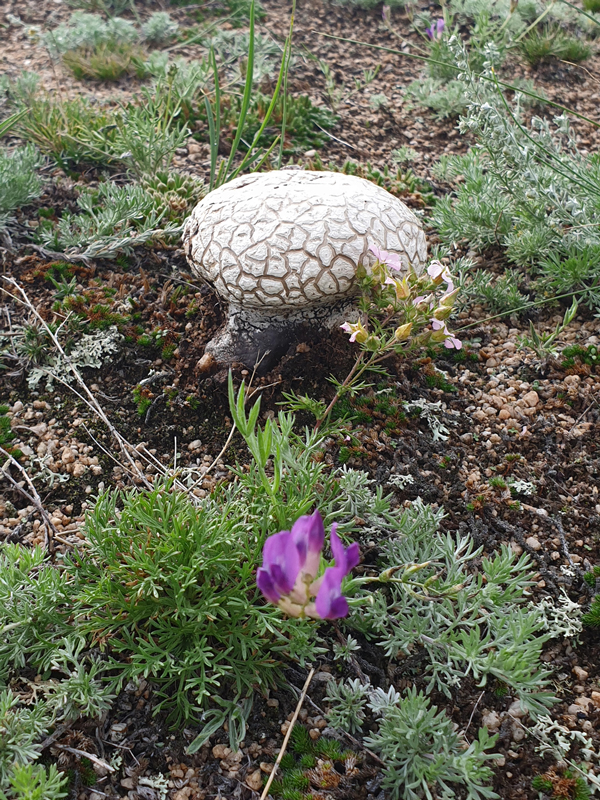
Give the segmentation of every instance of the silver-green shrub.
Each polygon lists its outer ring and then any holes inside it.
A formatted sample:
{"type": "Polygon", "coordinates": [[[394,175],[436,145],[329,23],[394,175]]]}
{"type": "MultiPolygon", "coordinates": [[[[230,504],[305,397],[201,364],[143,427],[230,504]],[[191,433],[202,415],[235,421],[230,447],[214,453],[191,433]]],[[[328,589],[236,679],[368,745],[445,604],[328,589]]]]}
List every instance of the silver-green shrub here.
{"type": "Polygon", "coordinates": [[[43,36],[43,42],[54,57],[59,56],[69,51],[84,47],[91,48],[101,44],[132,43],[138,40],[139,34],[133,23],[118,17],[114,17],[107,20],[97,14],[76,11],[71,16],[68,22],[62,24],[43,36]]]}
{"type": "Polygon", "coordinates": [[[141,35],[144,40],[154,45],[161,44],[170,40],[178,32],[179,26],[177,22],[166,12],[154,12],[141,27],[141,35]]]}
{"type": "Polygon", "coordinates": [[[469,87],[470,106],[458,127],[475,135],[477,143],[466,156],[449,158],[444,165],[447,177],[460,175],[464,178],[453,195],[441,199],[435,209],[433,218],[443,240],[448,243],[466,238],[477,249],[499,244],[504,247],[508,258],[519,265],[541,267],[547,285],[556,292],[581,291],[590,307],[600,308],[600,292],[596,289],[600,272],[600,160],[596,154],[588,155],[578,149],[566,115],[556,116],[552,122],[535,116],[527,126],[523,119],[519,96],[511,106],[502,94],[489,64],[480,78],[469,69],[467,56],[456,41],[457,61],[463,69],[463,78],[469,87]]]}
{"type": "Polygon", "coordinates": [[[392,800],[420,800],[424,799],[453,800],[457,797],[457,788],[461,787],[467,800],[480,800],[499,797],[487,784],[492,776],[492,770],[485,762],[494,756],[484,752],[493,746],[496,736],[490,737],[486,729],[481,728],[477,739],[469,744],[455,729],[453,722],[443,711],[439,711],[424,694],[412,688],[403,697],[378,691],[369,705],[381,714],[378,732],[365,738],[365,744],[380,754],[385,764],[383,787],[389,790],[392,800]]]}
{"type": "Polygon", "coordinates": [[[11,152],[0,147],[0,232],[4,228],[11,218],[11,212],[38,197],[41,192],[42,183],[37,171],[44,161],[38,152],[33,146],[29,145],[25,147],[17,148],[11,152]]]}
{"type": "Polygon", "coordinates": [[[350,625],[381,645],[388,657],[401,660],[419,656],[421,674],[429,690],[436,689],[450,697],[466,676],[470,676],[481,686],[498,681],[510,687],[532,713],[541,713],[553,699],[544,689],[549,673],[540,664],[541,649],[548,636],[543,634],[544,622],[536,612],[524,605],[531,581],[531,566],[525,554],[518,558],[507,546],[490,558],[481,558],[481,548],[476,548],[470,535],[457,536],[437,530],[443,512],[433,510],[418,500],[396,518],[397,532],[381,542],[381,569],[392,569],[399,565],[418,565],[418,580],[425,588],[418,592],[394,581],[370,594],[370,602],[350,617],[350,625]]]}

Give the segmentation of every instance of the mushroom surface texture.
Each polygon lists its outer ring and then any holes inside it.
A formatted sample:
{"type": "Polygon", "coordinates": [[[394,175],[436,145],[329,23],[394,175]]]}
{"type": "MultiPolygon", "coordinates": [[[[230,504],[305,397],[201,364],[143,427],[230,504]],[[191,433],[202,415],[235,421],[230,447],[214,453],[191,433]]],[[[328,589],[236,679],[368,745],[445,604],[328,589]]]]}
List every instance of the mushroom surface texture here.
{"type": "Polygon", "coordinates": [[[317,172],[286,168],[277,171],[244,175],[216,189],[199,202],[186,222],[183,235],[184,248],[192,270],[211,285],[219,296],[230,304],[227,324],[207,346],[207,352],[218,362],[240,361],[252,367],[268,351],[271,363],[285,352],[298,329],[304,324],[326,328],[338,325],[356,294],[356,271],[360,264],[368,270],[376,260],[368,248],[373,245],[398,255],[405,266],[411,265],[418,274],[424,268],[426,257],[426,238],[417,217],[399,200],[382,188],[364,179],[333,172],[317,172]]]}

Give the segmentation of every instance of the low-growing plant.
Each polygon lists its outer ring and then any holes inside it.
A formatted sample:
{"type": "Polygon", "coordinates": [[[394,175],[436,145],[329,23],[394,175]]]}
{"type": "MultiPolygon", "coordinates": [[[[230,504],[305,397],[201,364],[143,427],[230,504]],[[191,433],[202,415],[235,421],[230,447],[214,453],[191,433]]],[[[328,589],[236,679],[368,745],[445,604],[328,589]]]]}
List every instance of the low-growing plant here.
{"type": "Polygon", "coordinates": [[[457,265],[457,283],[460,290],[458,306],[462,308],[477,303],[485,304],[493,314],[509,314],[517,311],[521,311],[529,305],[528,296],[522,294],[519,287],[524,279],[518,270],[506,269],[502,275],[494,277],[488,270],[474,270],[471,264],[457,265]]]}
{"type": "Polygon", "coordinates": [[[587,59],[591,54],[591,46],[580,37],[572,36],[556,25],[537,27],[519,42],[519,49],[529,64],[534,67],[552,57],[577,63],[587,59]]]}
{"type": "Polygon", "coordinates": [[[367,703],[368,687],[361,683],[360,679],[356,678],[352,680],[336,682],[334,679],[328,682],[325,696],[331,707],[327,716],[333,728],[353,733],[361,728],[365,717],[364,709],[367,703]]]}
{"type": "Polygon", "coordinates": [[[142,48],[128,43],[102,43],[93,48],[79,48],[69,51],[63,55],[63,62],[72,72],[77,79],[108,81],[115,81],[124,76],[144,77],[147,73],[145,62],[146,53],[142,48]]]}
{"type": "Polygon", "coordinates": [[[43,160],[37,150],[31,146],[27,146],[10,151],[0,148],[0,233],[12,219],[12,212],[26,204],[40,195],[42,187],[42,183],[37,171],[42,166],[43,160]]]}
{"type": "MultiPolygon", "coordinates": [[[[210,47],[214,52],[220,67],[225,70],[228,78],[232,83],[243,83],[246,76],[246,72],[250,41],[249,32],[229,31],[220,29],[210,40],[210,47]]],[[[265,78],[273,78],[278,70],[278,64],[281,57],[281,47],[275,39],[265,34],[255,34],[254,41],[253,77],[257,85],[261,84],[265,78]]]]}
{"type": "Polygon", "coordinates": [[[377,732],[365,738],[365,744],[382,756],[384,763],[383,786],[394,800],[419,800],[423,797],[432,797],[431,788],[439,798],[455,798],[457,786],[464,787],[470,799],[497,798],[497,794],[487,785],[493,773],[487,762],[494,756],[485,752],[493,746],[497,737],[489,734],[486,728],[480,728],[478,737],[468,744],[456,730],[452,720],[435,706],[425,694],[412,687],[402,697],[393,691],[386,695],[381,689],[376,692],[370,704],[381,716],[377,732]]]}
{"type": "Polygon", "coordinates": [[[547,120],[534,117],[529,128],[522,123],[519,98],[512,107],[494,84],[496,79],[491,70],[486,73],[486,81],[479,80],[469,69],[465,53],[460,57],[466,81],[470,81],[472,100],[465,118],[460,123],[461,130],[473,132],[478,144],[467,155],[446,160],[444,165],[447,175],[461,175],[463,180],[453,196],[443,197],[436,206],[433,218],[443,240],[448,243],[466,238],[474,248],[481,249],[494,244],[503,246],[509,259],[524,267],[538,267],[542,278],[547,270],[546,286],[554,286],[559,282],[564,292],[582,293],[586,304],[593,308],[600,306],[600,295],[594,277],[598,261],[593,257],[600,248],[598,232],[598,199],[600,195],[600,162],[594,155],[588,156],[581,153],[572,137],[566,115],[556,116],[553,127],[547,120]],[[563,270],[556,265],[563,262],[571,264],[563,270]]]}
{"type": "Polygon", "coordinates": [[[83,317],[76,313],[70,316],[66,325],[50,322],[42,325],[35,321],[16,326],[9,345],[2,354],[2,358],[10,361],[20,367],[20,371],[26,374],[30,389],[35,389],[42,380],[50,389],[55,381],[72,382],[73,376],[65,361],[65,357],[53,347],[52,335],[58,336],[65,355],[77,368],[99,369],[107,359],[118,351],[122,338],[110,317],[107,325],[87,325],[83,317]],[[100,328],[89,333],[95,326],[100,328]]]}
{"type": "Polygon", "coordinates": [[[464,112],[468,104],[468,94],[465,84],[458,80],[451,80],[446,82],[432,77],[415,80],[405,88],[405,96],[417,105],[431,109],[434,113],[436,119],[443,119],[457,117],[464,112]]]}
{"type": "MultiPolygon", "coordinates": [[[[168,240],[180,232],[180,226],[173,222],[162,222],[167,213],[172,218],[181,218],[183,198],[180,203],[172,197],[175,208],[163,206],[161,193],[157,190],[153,193],[136,184],[121,186],[108,181],[99,185],[96,190],[83,190],[76,201],[83,213],[75,214],[66,211],[55,226],[52,222],[41,223],[36,236],[41,243],[52,250],[80,256],[84,259],[101,257],[111,259],[122,253],[128,254],[136,247],[152,242],[168,240]],[[179,204],[179,214],[173,213],[179,204]]],[[[188,199],[184,208],[188,209],[188,199]]]]}
{"type": "Polygon", "coordinates": [[[140,29],[142,38],[147,42],[153,45],[159,45],[168,42],[178,33],[179,25],[168,13],[163,11],[154,13],[142,24],[140,29]]]}
{"type": "Polygon", "coordinates": [[[337,391],[328,405],[292,395],[285,395],[293,408],[306,410],[317,416],[317,428],[327,419],[338,401],[346,396],[353,397],[369,386],[362,378],[368,373],[383,373],[382,362],[394,355],[401,355],[432,344],[444,344],[447,349],[460,349],[463,344],[448,330],[446,322],[451,313],[457,294],[450,271],[439,262],[433,262],[421,275],[417,275],[412,266],[403,264],[398,255],[384,251],[372,244],[370,250],[375,257],[373,266],[368,270],[362,265],[357,271],[358,285],[361,291],[356,322],[346,322],[341,326],[360,347],[360,352],[352,368],[343,382],[331,379],[337,391]]]}
{"type": "MultiPolygon", "coordinates": [[[[182,105],[174,89],[180,71],[176,67],[163,78],[158,78],[151,90],[146,88],[128,104],[120,107],[100,106],[96,108],[80,98],[71,100],[58,98],[34,90],[20,81],[11,86],[11,96],[18,109],[28,111],[17,123],[15,130],[18,135],[38,146],[41,151],[55,159],[67,172],[73,168],[93,165],[122,170],[130,169],[138,179],[169,169],[176,149],[184,143],[190,133],[182,116],[182,105]]],[[[196,73],[193,86],[197,88],[196,73]]]]}
{"type": "Polygon", "coordinates": [[[557,324],[554,331],[548,333],[544,332],[540,334],[536,331],[535,327],[530,320],[529,336],[522,336],[521,347],[527,347],[533,350],[539,358],[546,358],[557,354],[556,346],[560,335],[573,320],[576,314],[578,306],[577,301],[574,300],[571,306],[565,313],[562,321],[557,324]]]}
{"type": "MultiPolygon", "coordinates": [[[[540,663],[541,648],[548,635],[541,633],[544,624],[536,610],[522,607],[531,579],[529,559],[525,554],[517,558],[507,546],[491,558],[483,558],[477,575],[470,574],[469,565],[481,554],[470,537],[456,537],[436,532],[441,516],[417,500],[398,522],[404,536],[391,536],[381,544],[380,568],[392,575],[399,564],[411,565],[413,578],[418,576],[422,590],[405,591],[401,583],[393,583],[374,592],[371,603],[349,618],[349,624],[383,647],[387,656],[404,662],[408,672],[413,659],[418,660],[420,673],[430,692],[434,687],[449,697],[469,674],[482,686],[492,679],[500,680],[513,689],[525,707],[538,714],[554,701],[544,690],[549,674],[540,663]],[[441,592],[444,599],[434,599],[441,592]]],[[[362,579],[350,581],[348,591],[362,579]]]]}
{"type": "Polygon", "coordinates": [[[0,405],[0,447],[11,455],[18,459],[22,454],[18,448],[13,448],[9,443],[15,438],[16,434],[12,432],[11,419],[6,415],[9,410],[9,407],[5,405],[0,405]]]}
{"type": "Polygon", "coordinates": [[[129,21],[119,17],[111,17],[105,20],[101,15],[76,10],[71,16],[68,22],[62,23],[44,36],[43,41],[53,56],[57,57],[79,48],[92,48],[102,44],[120,44],[137,42],[139,35],[134,24],[129,21]]]}
{"type": "MultiPolygon", "coordinates": [[[[283,146],[283,153],[289,155],[295,152],[322,147],[328,139],[326,132],[335,126],[338,118],[328,109],[314,105],[308,96],[300,95],[296,97],[288,97],[285,105],[286,117],[285,131],[286,139],[283,146]]],[[[260,92],[253,92],[241,136],[242,148],[248,150],[249,143],[254,141],[257,134],[263,123],[272,99],[260,92]]],[[[221,97],[221,116],[222,136],[231,143],[236,135],[242,100],[237,94],[226,94],[221,97]]],[[[284,99],[280,98],[272,110],[269,125],[256,139],[255,146],[268,148],[281,134],[284,110],[284,99]]]]}

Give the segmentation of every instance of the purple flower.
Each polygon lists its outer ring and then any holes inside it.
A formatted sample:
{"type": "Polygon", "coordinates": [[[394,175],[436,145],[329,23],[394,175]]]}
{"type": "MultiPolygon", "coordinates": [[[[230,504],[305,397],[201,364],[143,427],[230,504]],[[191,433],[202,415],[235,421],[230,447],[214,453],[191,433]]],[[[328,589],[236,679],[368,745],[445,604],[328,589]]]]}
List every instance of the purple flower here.
{"type": "Polygon", "coordinates": [[[331,546],[335,561],[334,566],[327,568],[322,576],[317,579],[324,542],[324,528],[321,516],[317,510],[312,515],[302,516],[294,524],[291,531],[283,531],[267,538],[263,551],[263,564],[257,572],[257,585],[267,600],[277,605],[290,616],[323,619],[336,619],[348,615],[348,603],[341,593],[342,580],[359,562],[359,550],[357,542],[345,549],[336,531],[336,524],[331,527],[331,546]]]}
{"type": "Polygon", "coordinates": [[[368,337],[368,333],[362,324],[361,320],[359,318],[356,323],[353,324],[345,321],[340,327],[344,331],[351,334],[349,341],[353,342],[357,341],[359,344],[364,342],[368,337]]]}
{"type": "Polygon", "coordinates": [[[427,269],[427,273],[437,285],[443,281],[447,283],[447,288],[446,295],[454,291],[454,286],[452,276],[447,267],[442,264],[438,261],[433,261],[427,269]]]}
{"type": "Polygon", "coordinates": [[[425,32],[431,40],[440,40],[444,31],[445,27],[445,23],[443,19],[439,18],[436,24],[432,24],[431,27],[426,29],[425,32]]]}
{"type": "Polygon", "coordinates": [[[315,606],[318,617],[322,619],[335,619],[347,616],[349,610],[346,598],[341,595],[341,584],[344,577],[358,564],[360,556],[358,543],[354,542],[346,550],[336,532],[334,523],[331,533],[331,547],[335,560],[335,566],[327,568],[320,583],[316,597],[315,606]]]}
{"type": "Polygon", "coordinates": [[[391,268],[398,271],[402,269],[402,264],[400,258],[397,254],[386,251],[374,245],[370,245],[369,250],[374,254],[378,261],[384,263],[391,268]]]}

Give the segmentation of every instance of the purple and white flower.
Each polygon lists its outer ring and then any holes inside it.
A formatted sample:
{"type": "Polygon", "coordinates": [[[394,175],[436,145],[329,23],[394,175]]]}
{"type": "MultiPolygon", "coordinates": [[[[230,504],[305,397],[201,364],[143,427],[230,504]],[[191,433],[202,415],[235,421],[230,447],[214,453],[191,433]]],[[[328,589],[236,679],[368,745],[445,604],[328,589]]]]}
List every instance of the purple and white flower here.
{"type": "Polygon", "coordinates": [[[441,40],[445,27],[444,19],[439,18],[436,23],[432,24],[431,27],[426,29],[425,32],[431,40],[441,40]]]}
{"type": "Polygon", "coordinates": [[[446,293],[449,294],[454,291],[454,285],[452,276],[448,268],[438,261],[433,261],[428,268],[427,272],[434,282],[438,284],[444,281],[447,285],[446,293]]]}
{"type": "Polygon", "coordinates": [[[432,321],[432,327],[435,332],[439,331],[443,332],[445,338],[442,339],[446,348],[460,350],[462,347],[462,342],[457,338],[448,330],[445,321],[440,321],[434,318],[432,321]]]}
{"type": "Polygon", "coordinates": [[[351,334],[349,341],[354,342],[362,343],[366,341],[368,337],[368,333],[362,324],[360,319],[355,323],[345,322],[340,326],[342,330],[351,334]]]}
{"type": "Polygon", "coordinates": [[[336,523],[332,525],[330,541],[335,565],[327,567],[322,575],[318,577],[325,537],[323,522],[318,510],[312,514],[300,517],[293,525],[291,531],[282,531],[267,538],[263,551],[263,563],[257,573],[257,586],[268,601],[279,606],[288,616],[321,619],[335,619],[347,616],[349,610],[347,600],[341,593],[342,580],[358,564],[360,556],[358,544],[354,542],[346,549],[336,531],[336,523]]]}
{"type": "Polygon", "coordinates": [[[384,250],[374,245],[370,245],[369,249],[381,263],[385,263],[389,267],[399,272],[402,268],[402,263],[399,255],[384,250]]]}

